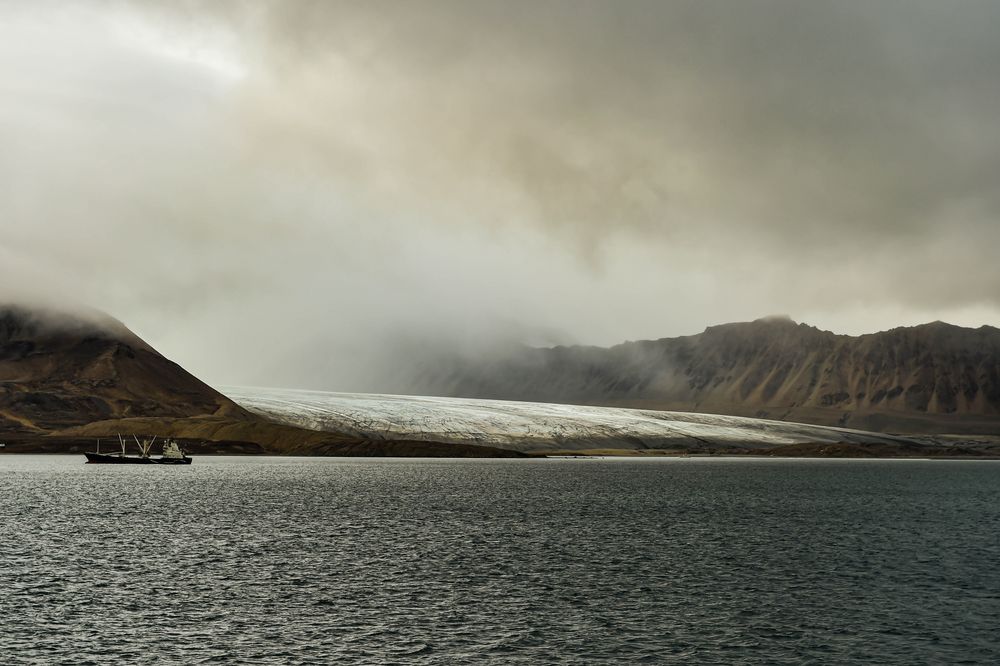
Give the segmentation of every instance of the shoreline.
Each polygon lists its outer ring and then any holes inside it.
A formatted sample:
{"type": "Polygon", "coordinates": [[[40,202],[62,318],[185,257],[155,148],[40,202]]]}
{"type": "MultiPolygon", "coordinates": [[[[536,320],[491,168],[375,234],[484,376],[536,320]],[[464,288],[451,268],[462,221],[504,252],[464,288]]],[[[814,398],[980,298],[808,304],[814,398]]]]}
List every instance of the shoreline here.
{"type": "MultiPolygon", "coordinates": [[[[355,459],[442,460],[648,460],[786,460],[828,460],[907,461],[1000,461],[1000,455],[799,455],[772,453],[764,454],[731,452],[679,454],[675,453],[640,453],[636,454],[541,452],[531,452],[518,457],[507,457],[485,456],[480,457],[409,455],[315,455],[291,454],[275,452],[205,451],[191,454],[192,458],[202,457],[327,459],[332,458],[355,459]]],[[[83,457],[84,451],[7,450],[0,448],[0,461],[6,456],[42,456],[83,457]]],[[[134,451],[127,455],[135,455],[134,451]]]]}
{"type": "MultiPolygon", "coordinates": [[[[956,438],[947,442],[828,443],[801,443],[764,447],[736,442],[713,446],[661,449],[628,449],[611,446],[574,449],[557,448],[522,451],[497,447],[447,444],[421,440],[375,440],[351,442],[335,446],[308,446],[308,436],[336,439],[337,435],[289,428],[289,438],[278,446],[239,439],[208,439],[196,437],[173,437],[190,456],[241,456],[377,458],[381,457],[438,459],[447,458],[553,458],[557,459],[590,458],[652,459],[661,458],[704,458],[897,459],[956,460],[1000,460],[999,442],[956,438]]],[[[77,455],[97,451],[100,440],[102,452],[114,454],[121,450],[117,436],[43,435],[10,434],[14,437],[0,435],[0,455],[34,454],[77,455]]],[[[139,452],[131,432],[126,436],[126,451],[132,456],[139,452]]],[[[139,439],[149,436],[137,433],[139,439]]]]}

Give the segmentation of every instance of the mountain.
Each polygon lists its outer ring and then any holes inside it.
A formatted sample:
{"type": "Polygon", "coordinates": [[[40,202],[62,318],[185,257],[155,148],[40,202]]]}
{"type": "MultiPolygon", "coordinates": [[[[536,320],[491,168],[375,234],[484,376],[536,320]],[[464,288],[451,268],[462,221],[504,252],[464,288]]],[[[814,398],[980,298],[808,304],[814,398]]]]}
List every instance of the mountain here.
{"type": "Polygon", "coordinates": [[[99,420],[126,418],[138,416],[187,417],[218,414],[239,417],[247,414],[230,400],[157,352],[118,321],[102,313],[89,311],[73,312],[9,305],[0,308],[0,426],[6,431],[42,432],[99,420]]]}
{"type": "Polygon", "coordinates": [[[1000,330],[987,326],[971,329],[939,322],[859,336],[839,335],[781,317],[771,317],[754,321],[714,326],[697,335],[626,343],[608,348],[590,347],[514,348],[484,360],[454,355],[424,356],[415,392],[436,395],[598,405],[739,415],[881,431],[935,433],[997,433],[1000,428],[1000,330]]]}
{"type": "Polygon", "coordinates": [[[375,455],[468,456],[517,455],[488,448],[399,439],[391,442],[374,441],[342,433],[319,432],[275,423],[247,411],[155,350],[117,320],[97,311],[56,309],[12,304],[0,305],[0,434],[9,452],[78,450],[84,446],[92,446],[95,438],[114,438],[118,433],[179,438],[191,452],[296,453],[306,455],[375,455]]]}
{"type": "MultiPolygon", "coordinates": [[[[925,445],[947,445],[954,440],[882,438],[859,432],[833,432],[757,421],[721,420],[703,415],[552,410],[543,405],[488,404],[411,400],[401,405],[391,396],[379,396],[234,394],[239,405],[166,358],[115,319],[101,313],[0,305],[0,437],[7,451],[78,451],[118,434],[177,438],[193,453],[258,453],[315,455],[509,456],[557,445],[567,450],[684,448],[699,451],[775,442],[799,446],[803,455],[831,453],[860,454],[843,446],[918,447],[903,453],[924,455],[925,445]]],[[[440,395],[725,414],[903,433],[996,434],[1000,429],[1000,331],[986,326],[973,330],[937,323],[856,337],[838,335],[780,318],[711,327],[699,335],[628,343],[605,349],[596,347],[513,348],[489,357],[422,354],[424,391],[440,395]]]]}

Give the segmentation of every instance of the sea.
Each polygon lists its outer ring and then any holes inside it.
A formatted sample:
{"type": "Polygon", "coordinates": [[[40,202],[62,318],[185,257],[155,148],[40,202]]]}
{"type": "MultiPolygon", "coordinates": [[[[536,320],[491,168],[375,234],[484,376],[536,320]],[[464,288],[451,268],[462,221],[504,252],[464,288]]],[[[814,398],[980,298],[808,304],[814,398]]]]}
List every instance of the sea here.
{"type": "Polygon", "coordinates": [[[993,664],[1000,663],[1000,461],[836,460],[718,458],[469,460],[342,458],[198,457],[190,467],[85,465],[82,456],[0,455],[0,664],[24,664],[993,664]]]}

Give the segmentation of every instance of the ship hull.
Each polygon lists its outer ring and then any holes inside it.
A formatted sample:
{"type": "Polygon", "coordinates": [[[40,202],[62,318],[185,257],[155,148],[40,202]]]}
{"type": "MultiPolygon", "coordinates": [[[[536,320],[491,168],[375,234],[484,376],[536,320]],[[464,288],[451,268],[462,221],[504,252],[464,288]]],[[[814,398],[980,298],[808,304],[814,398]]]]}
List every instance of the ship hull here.
{"type": "Polygon", "coordinates": [[[182,465],[191,464],[192,459],[188,457],[178,458],[161,458],[135,457],[115,455],[110,455],[94,453],[84,453],[87,459],[87,463],[104,464],[155,464],[182,465]]]}

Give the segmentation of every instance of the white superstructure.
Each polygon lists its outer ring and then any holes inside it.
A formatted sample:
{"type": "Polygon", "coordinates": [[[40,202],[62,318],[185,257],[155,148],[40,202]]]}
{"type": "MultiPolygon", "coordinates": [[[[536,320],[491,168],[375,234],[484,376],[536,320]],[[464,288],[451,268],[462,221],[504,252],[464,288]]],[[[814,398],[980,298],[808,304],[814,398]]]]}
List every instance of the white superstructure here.
{"type": "Polygon", "coordinates": [[[175,440],[166,440],[163,446],[162,457],[166,459],[180,459],[184,458],[184,454],[175,440]]]}

